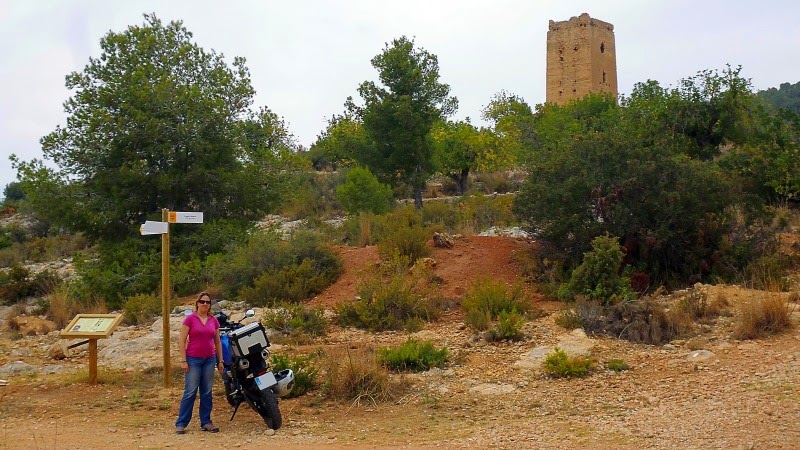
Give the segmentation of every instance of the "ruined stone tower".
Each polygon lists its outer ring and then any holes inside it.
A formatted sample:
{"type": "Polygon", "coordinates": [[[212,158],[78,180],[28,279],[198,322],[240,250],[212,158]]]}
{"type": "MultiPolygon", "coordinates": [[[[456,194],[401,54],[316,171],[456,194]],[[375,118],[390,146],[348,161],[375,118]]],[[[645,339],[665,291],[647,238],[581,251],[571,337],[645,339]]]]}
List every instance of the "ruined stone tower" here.
{"type": "Polygon", "coordinates": [[[581,98],[591,92],[610,92],[616,97],[618,93],[615,48],[615,41],[612,24],[591,18],[586,12],[577,17],[573,17],[566,21],[555,22],[550,19],[547,40],[546,102],[563,104],[572,99],[581,98]]]}

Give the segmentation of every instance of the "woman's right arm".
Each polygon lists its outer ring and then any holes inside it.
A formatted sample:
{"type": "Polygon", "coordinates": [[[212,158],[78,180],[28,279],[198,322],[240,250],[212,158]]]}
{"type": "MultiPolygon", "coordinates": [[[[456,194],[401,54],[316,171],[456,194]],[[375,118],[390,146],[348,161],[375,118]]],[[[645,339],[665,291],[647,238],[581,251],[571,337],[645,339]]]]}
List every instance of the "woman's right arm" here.
{"type": "Polygon", "coordinates": [[[181,360],[180,365],[184,370],[184,371],[188,371],[188,365],[186,351],[189,328],[187,325],[183,324],[181,326],[179,337],[179,352],[181,356],[181,360]]]}

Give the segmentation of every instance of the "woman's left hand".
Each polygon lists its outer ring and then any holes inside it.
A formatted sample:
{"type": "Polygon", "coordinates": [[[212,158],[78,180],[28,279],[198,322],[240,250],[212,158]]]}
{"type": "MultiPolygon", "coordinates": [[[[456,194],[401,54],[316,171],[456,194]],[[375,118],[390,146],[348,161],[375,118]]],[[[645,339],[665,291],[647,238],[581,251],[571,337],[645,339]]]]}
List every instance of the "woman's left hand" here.
{"type": "Polygon", "coordinates": [[[224,366],[222,362],[218,362],[217,367],[219,372],[222,373],[224,370],[224,366]]]}

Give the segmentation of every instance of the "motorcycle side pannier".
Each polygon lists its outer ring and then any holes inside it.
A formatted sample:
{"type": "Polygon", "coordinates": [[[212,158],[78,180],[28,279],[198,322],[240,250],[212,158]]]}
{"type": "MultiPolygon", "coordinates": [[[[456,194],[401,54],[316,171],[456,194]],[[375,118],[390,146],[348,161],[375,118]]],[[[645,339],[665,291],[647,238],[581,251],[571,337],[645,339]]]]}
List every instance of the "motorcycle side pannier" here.
{"type": "Polygon", "coordinates": [[[264,328],[262,324],[258,322],[253,322],[239,329],[229,332],[231,352],[236,356],[241,357],[249,354],[250,348],[254,346],[261,346],[256,350],[260,353],[261,348],[269,348],[269,342],[264,328]]]}

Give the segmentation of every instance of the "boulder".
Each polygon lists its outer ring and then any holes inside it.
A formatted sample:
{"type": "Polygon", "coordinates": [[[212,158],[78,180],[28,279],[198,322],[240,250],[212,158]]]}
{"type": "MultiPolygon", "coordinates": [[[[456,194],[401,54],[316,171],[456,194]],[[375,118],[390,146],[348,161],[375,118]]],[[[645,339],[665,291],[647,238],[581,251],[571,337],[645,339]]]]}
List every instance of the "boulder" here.
{"type": "Polygon", "coordinates": [[[453,248],[455,244],[453,238],[445,233],[440,233],[436,232],[433,236],[433,242],[435,247],[446,248],[453,248]]]}

